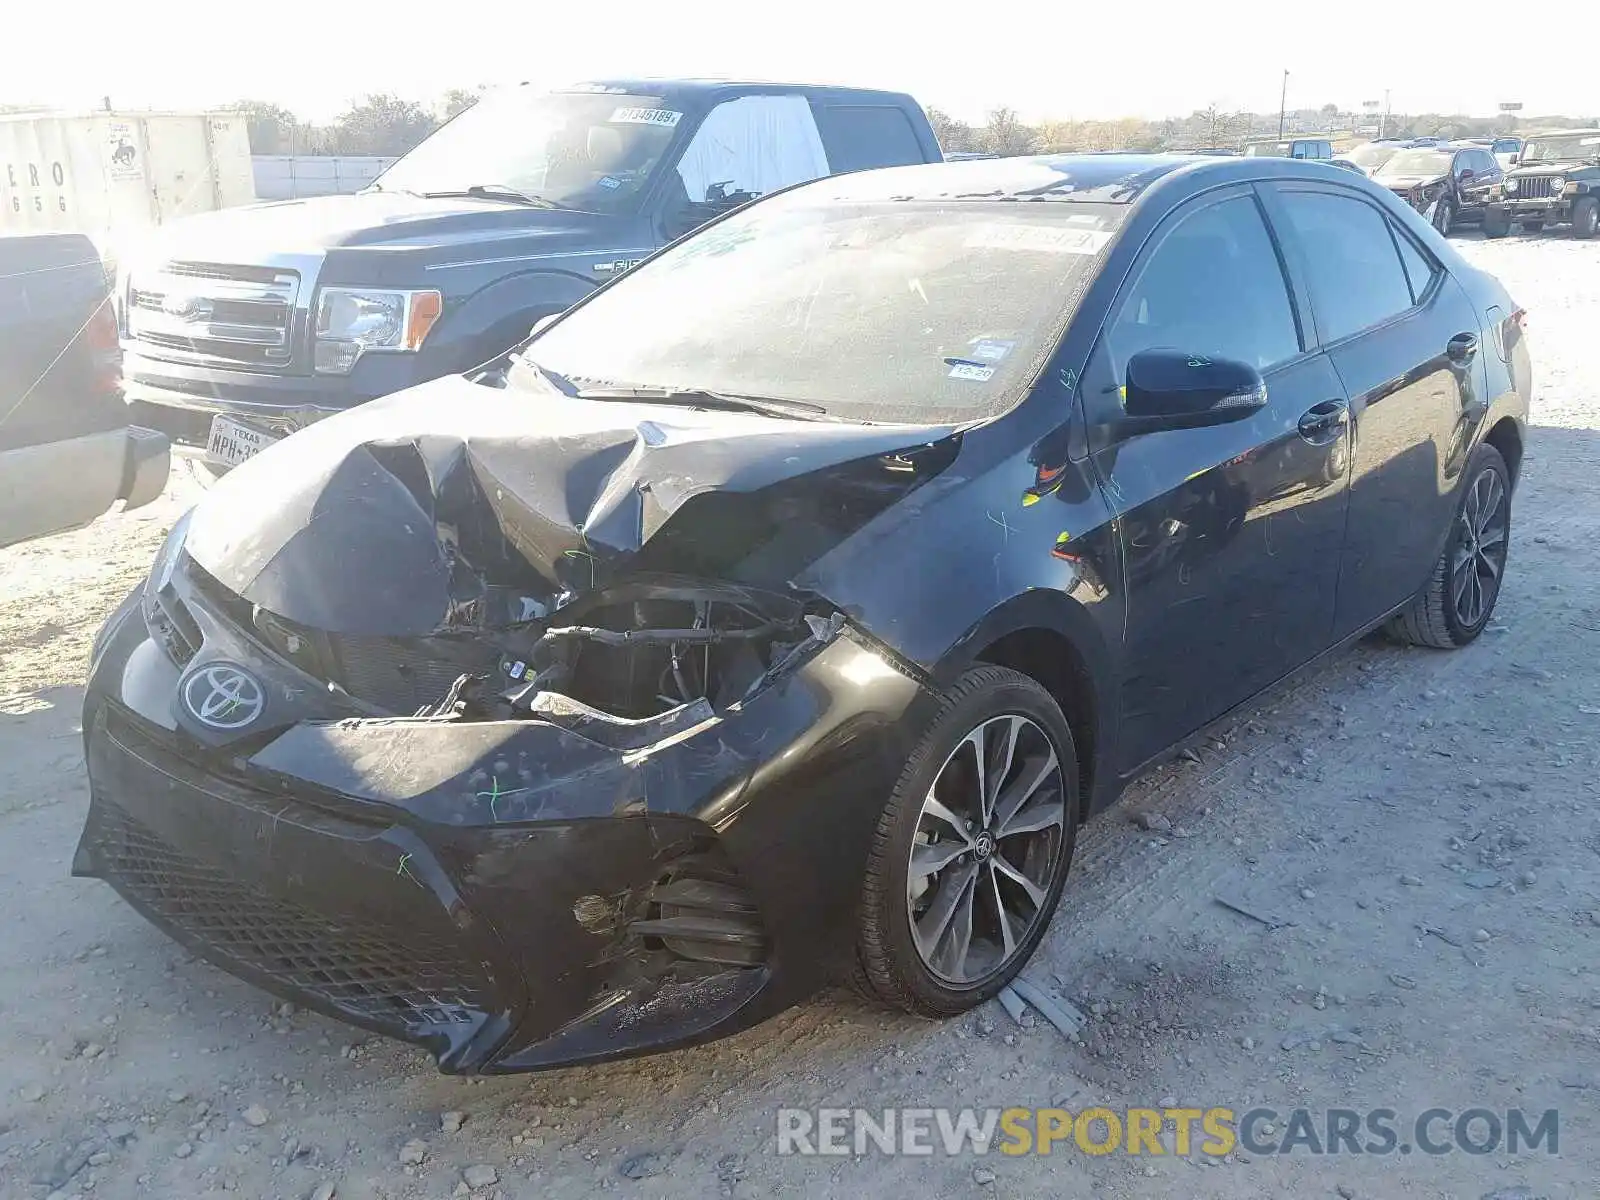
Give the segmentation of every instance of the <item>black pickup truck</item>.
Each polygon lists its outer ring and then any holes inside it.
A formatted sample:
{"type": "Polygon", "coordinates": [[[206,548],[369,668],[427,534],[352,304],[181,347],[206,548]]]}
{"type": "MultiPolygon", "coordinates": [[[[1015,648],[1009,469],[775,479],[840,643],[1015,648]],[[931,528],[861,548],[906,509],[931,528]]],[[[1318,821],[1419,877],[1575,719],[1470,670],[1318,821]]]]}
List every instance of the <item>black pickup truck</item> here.
{"type": "Polygon", "coordinates": [[[123,499],[129,508],[155,499],[168,480],[168,438],[154,431],[129,427],[129,413],[118,392],[118,345],[107,271],[91,239],[77,233],[0,235],[0,546],[86,524],[123,499]]]}
{"type": "Polygon", "coordinates": [[[126,393],[146,421],[204,455],[205,470],[220,471],[321,416],[433,378],[468,370],[516,345],[539,319],[558,312],[668,243],[733,207],[774,190],[831,173],[940,160],[940,149],[921,107],[907,95],[858,89],[695,80],[610,80],[549,93],[516,86],[486,98],[432,135],[361,194],[257,205],[176,222],[118,282],[126,393]]]}

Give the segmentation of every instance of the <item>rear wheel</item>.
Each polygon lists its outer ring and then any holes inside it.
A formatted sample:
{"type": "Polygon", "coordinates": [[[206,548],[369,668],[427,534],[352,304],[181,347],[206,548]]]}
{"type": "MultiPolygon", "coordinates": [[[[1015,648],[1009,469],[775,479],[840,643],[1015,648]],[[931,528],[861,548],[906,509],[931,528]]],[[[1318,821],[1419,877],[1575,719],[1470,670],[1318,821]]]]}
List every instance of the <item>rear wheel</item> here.
{"type": "Polygon", "coordinates": [[[1574,204],[1572,214],[1572,236],[1579,239],[1593,238],[1600,227],[1600,200],[1593,196],[1586,196],[1578,199],[1574,204]]]}
{"type": "Polygon", "coordinates": [[[1491,207],[1485,211],[1483,222],[1483,230],[1486,237],[1491,238],[1500,238],[1506,236],[1511,230],[1511,223],[1509,213],[1505,210],[1491,207]]]}
{"type": "Polygon", "coordinates": [[[858,924],[856,984],[872,999],[923,1016],[951,1016],[994,996],[1022,969],[1044,936],[1068,873],[1078,822],[1078,772],[1072,733],[1050,693],[1031,678],[1004,668],[983,665],[967,672],[953,685],[907,763],[879,821],[869,858],[858,924]]]}
{"type": "Polygon", "coordinates": [[[1453,648],[1467,645],[1479,635],[1494,611],[1507,559],[1510,525],[1510,480],[1504,460],[1496,448],[1484,444],[1475,451],[1469,463],[1461,498],[1443,551],[1426,586],[1401,613],[1391,619],[1387,630],[1395,639],[1410,644],[1440,648],[1453,648]]]}

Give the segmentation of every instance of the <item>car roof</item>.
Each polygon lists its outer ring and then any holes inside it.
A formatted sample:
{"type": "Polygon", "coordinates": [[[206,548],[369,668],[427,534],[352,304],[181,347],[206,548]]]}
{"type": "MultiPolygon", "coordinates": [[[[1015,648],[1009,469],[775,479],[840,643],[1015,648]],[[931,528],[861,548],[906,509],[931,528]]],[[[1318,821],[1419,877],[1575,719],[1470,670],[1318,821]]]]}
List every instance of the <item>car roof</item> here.
{"type": "Polygon", "coordinates": [[[562,92],[614,92],[619,94],[654,95],[679,103],[710,104],[744,95],[780,93],[805,95],[809,99],[839,103],[892,102],[898,105],[915,103],[907,94],[882,90],[777,81],[699,77],[695,78],[629,77],[585,81],[555,89],[562,92]]]}
{"type": "Polygon", "coordinates": [[[1321,164],[1276,157],[1116,153],[1024,156],[904,166],[840,176],[806,185],[811,188],[830,186],[836,198],[849,201],[902,200],[1039,201],[1133,203],[1154,185],[1171,176],[1197,177],[1216,184],[1266,178],[1328,179],[1328,171],[1343,177],[1350,173],[1321,164]]]}

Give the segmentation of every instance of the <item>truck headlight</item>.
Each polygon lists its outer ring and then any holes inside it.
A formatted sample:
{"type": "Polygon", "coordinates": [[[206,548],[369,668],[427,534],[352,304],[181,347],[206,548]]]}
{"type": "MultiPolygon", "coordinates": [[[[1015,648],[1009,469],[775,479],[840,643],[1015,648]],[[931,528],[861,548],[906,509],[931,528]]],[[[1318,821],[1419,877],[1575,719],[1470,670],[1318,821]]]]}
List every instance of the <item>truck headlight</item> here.
{"type": "Polygon", "coordinates": [[[1550,181],[1551,195],[1559,195],[1562,191],[1566,182],[1564,178],[1558,175],[1553,177],[1550,181]]]}
{"type": "Polygon", "coordinates": [[[319,373],[348,374],[363,353],[371,351],[417,351],[442,313],[442,296],[437,290],[396,290],[330,287],[320,290],[315,325],[314,369],[319,373]]]}
{"type": "Polygon", "coordinates": [[[1514,178],[1507,178],[1504,183],[1504,190],[1506,194],[1514,194],[1518,189],[1518,181],[1514,178]]]}

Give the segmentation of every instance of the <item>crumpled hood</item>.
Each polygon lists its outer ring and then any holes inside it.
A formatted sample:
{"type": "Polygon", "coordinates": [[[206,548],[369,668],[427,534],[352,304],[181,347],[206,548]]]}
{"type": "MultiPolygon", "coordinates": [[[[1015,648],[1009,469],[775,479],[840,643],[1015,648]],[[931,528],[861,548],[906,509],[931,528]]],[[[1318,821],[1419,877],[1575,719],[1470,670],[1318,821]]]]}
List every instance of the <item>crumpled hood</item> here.
{"type": "Polygon", "coordinates": [[[257,204],[194,215],[166,226],[149,240],[142,253],[151,258],[191,258],[206,261],[271,261],[263,255],[322,252],[340,248],[379,247],[434,247],[449,243],[525,236],[575,242],[588,236],[604,218],[592,214],[534,209],[516,203],[466,198],[429,198],[394,192],[369,192],[257,204]]]}
{"type": "Polygon", "coordinates": [[[185,545],[190,557],[231,592],[299,625],[335,633],[419,635],[484,620],[485,580],[516,586],[521,619],[535,617],[590,587],[654,536],[686,501],[706,491],[750,492],[821,469],[929,444],[952,435],[955,427],[835,424],[629,402],[587,401],[542,393],[500,390],[450,376],[322,420],[233,470],[196,506],[185,545]]]}
{"type": "Polygon", "coordinates": [[[1420,186],[1425,186],[1440,182],[1445,179],[1445,175],[1437,174],[1428,174],[1424,175],[1388,176],[1377,176],[1374,180],[1393,190],[1404,191],[1420,186]]]}

